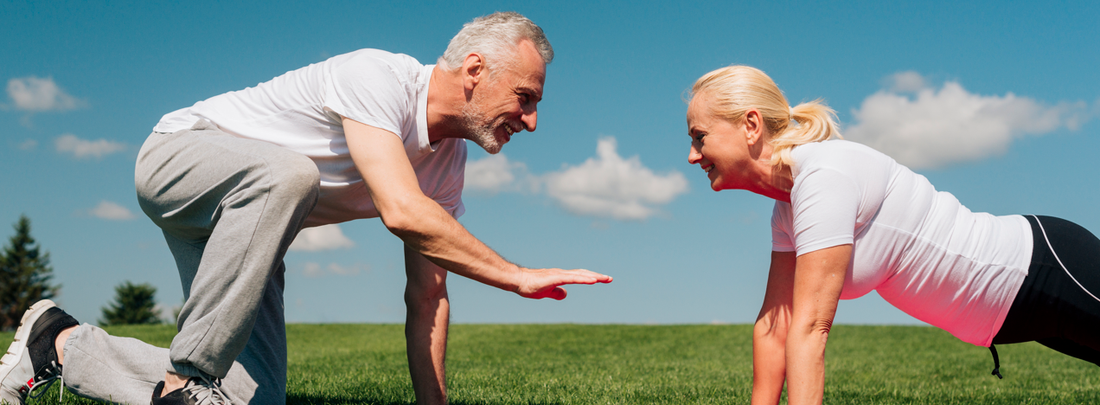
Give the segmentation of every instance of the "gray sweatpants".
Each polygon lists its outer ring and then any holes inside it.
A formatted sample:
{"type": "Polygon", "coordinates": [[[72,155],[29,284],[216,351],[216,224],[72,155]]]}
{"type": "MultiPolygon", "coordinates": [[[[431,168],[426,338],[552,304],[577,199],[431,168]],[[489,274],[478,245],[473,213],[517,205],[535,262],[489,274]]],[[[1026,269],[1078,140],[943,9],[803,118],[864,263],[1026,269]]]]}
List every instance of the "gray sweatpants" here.
{"type": "Polygon", "coordinates": [[[280,404],[285,402],[287,354],[283,302],[284,274],[283,256],[318,199],[319,176],[317,166],[305,156],[268,143],[230,136],[203,119],[189,129],[170,134],[152,133],[138,155],[135,180],[140,207],[162,230],[178,267],[185,300],[177,322],[178,333],[167,350],[134,339],[114,337],[87,323],[78,328],[65,343],[64,379],[67,386],[80,395],[96,399],[135,404],[148,404],[155,384],[163,379],[166,370],[186,375],[222,378],[222,389],[235,403],[280,404]]]}

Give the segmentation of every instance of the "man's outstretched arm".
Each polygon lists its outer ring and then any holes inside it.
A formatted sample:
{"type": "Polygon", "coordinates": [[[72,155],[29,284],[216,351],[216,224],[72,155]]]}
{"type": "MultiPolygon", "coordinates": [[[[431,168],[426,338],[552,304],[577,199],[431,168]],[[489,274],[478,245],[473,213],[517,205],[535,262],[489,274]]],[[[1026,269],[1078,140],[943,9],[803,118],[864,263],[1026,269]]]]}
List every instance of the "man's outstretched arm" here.
{"type": "Polygon", "coordinates": [[[437,203],[423,194],[400,139],[393,133],[344,118],[343,125],[352,158],[365,182],[368,191],[386,227],[412,249],[442,268],[488,285],[515,292],[523,297],[564,299],[567,293],[560,286],[567,284],[591,284],[612,282],[611,277],[586,270],[538,269],[523,268],[507,261],[472,235],[437,203]]]}

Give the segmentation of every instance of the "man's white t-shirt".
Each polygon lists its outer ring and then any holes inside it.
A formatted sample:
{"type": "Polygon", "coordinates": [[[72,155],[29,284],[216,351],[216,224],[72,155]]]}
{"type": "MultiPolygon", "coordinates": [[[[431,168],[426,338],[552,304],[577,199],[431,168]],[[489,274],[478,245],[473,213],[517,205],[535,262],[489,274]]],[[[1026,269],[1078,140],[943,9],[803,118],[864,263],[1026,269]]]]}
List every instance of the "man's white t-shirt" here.
{"type": "Polygon", "coordinates": [[[962,340],[979,346],[989,346],[1000,327],[1028,271],[1033,245],[1030,225],[1021,215],[1001,216],[971,212],[949,193],[936,191],[926,178],[897,163],[886,155],[860,144],[841,140],[834,140],[797,146],[791,151],[793,183],[790,203],[776,202],[773,212],[773,250],[800,255],[828,247],[853,244],[852,260],[846,273],[841,299],[854,299],[875,290],[888,302],[916,318],[945,330],[962,340]]]}
{"type": "Polygon", "coordinates": [[[467,152],[464,139],[447,138],[430,145],[427,131],[426,110],[428,87],[434,65],[422,65],[412,57],[373,49],[363,49],[331,58],[284,74],[254,87],[219,95],[165,115],[153,131],[170,133],[189,128],[200,119],[207,119],[229,134],[272,143],[303,154],[316,162],[320,173],[320,198],[305,226],[313,226],[379,216],[350,155],[342,126],[342,116],[390,132],[400,137],[423,192],[456,218],[465,211],[461,198],[467,152]]]}

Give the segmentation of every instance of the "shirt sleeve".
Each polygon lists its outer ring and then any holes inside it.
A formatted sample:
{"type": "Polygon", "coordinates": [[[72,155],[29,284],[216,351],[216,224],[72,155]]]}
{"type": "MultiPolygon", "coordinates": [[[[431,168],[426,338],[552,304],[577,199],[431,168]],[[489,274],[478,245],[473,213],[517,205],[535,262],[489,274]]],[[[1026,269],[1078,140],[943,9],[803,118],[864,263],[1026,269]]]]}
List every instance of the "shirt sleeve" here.
{"type": "Polygon", "coordinates": [[[325,90],[324,109],[367,125],[391,132],[402,138],[406,135],[402,133],[403,122],[407,117],[406,112],[412,110],[415,100],[411,99],[406,83],[389,60],[373,54],[364,52],[353,56],[331,68],[325,90]]]}
{"type": "Polygon", "coordinates": [[[791,203],[793,238],[795,250],[799,255],[830,247],[853,243],[857,216],[860,200],[860,190],[854,179],[839,171],[826,168],[820,168],[803,174],[791,193],[791,203]]]}
{"type": "Polygon", "coordinates": [[[772,225],[772,251],[779,252],[791,252],[795,251],[795,246],[793,238],[793,227],[791,219],[791,207],[789,203],[781,201],[776,201],[773,210],[771,225],[772,225]]]}

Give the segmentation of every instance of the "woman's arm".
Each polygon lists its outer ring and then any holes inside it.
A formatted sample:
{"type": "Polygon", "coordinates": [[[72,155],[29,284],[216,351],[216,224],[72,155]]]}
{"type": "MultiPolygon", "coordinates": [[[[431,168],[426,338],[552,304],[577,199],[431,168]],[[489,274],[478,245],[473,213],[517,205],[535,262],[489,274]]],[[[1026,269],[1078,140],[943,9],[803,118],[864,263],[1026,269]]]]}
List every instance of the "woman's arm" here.
{"type": "Polygon", "coordinates": [[[753,376],[752,405],[774,405],[779,403],[785,378],[786,366],[785,346],[791,315],[794,275],[796,259],[794,252],[777,252],[773,251],[764,301],[755,325],[753,335],[753,376]]]}
{"type": "Polygon", "coordinates": [[[797,257],[794,271],[791,319],[786,341],[786,367],[788,386],[788,401],[789,405],[818,404],[822,403],[824,387],[824,355],[827,338],[833,322],[848,265],[851,259],[852,245],[847,244],[810,252],[797,257]]]}

